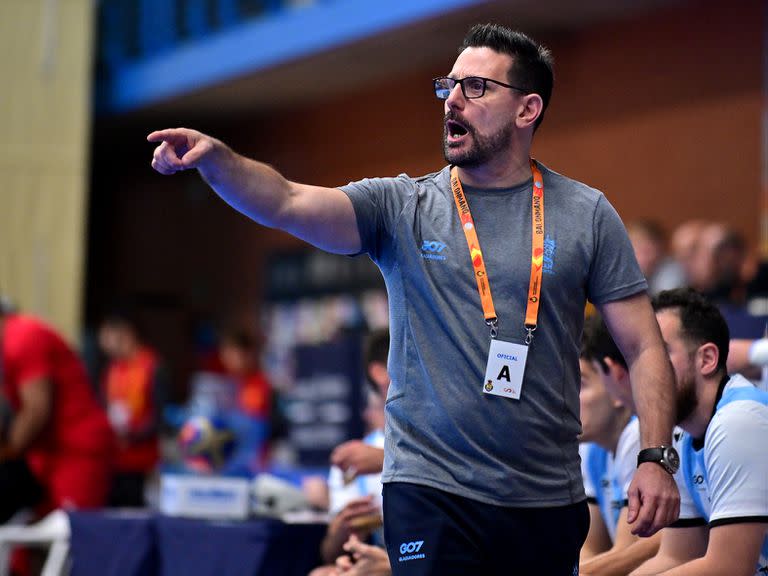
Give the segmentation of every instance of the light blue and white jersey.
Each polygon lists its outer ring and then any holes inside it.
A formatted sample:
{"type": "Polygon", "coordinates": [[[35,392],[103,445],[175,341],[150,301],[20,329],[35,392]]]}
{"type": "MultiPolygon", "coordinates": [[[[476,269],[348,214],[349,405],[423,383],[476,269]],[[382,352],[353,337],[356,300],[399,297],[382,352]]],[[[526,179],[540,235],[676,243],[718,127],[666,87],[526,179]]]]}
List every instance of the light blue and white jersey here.
{"type": "Polygon", "coordinates": [[[633,416],[620,435],[615,454],[594,443],[582,443],[579,448],[582,459],[582,471],[585,491],[588,498],[597,502],[603,519],[612,541],[614,542],[621,509],[628,505],[628,489],[635,471],[640,444],[639,423],[637,418],[633,416]]]}
{"type": "MultiPolygon", "coordinates": [[[[735,375],[727,382],[705,434],[703,447],[697,449],[690,434],[684,432],[678,442],[682,465],[675,476],[681,495],[680,521],[701,520],[708,523],[710,528],[727,524],[747,522],[764,522],[768,526],[768,452],[766,448],[768,437],[768,393],[761,391],[741,375],[735,375]]],[[[764,576],[768,571],[768,531],[755,574],[764,576]]]]}

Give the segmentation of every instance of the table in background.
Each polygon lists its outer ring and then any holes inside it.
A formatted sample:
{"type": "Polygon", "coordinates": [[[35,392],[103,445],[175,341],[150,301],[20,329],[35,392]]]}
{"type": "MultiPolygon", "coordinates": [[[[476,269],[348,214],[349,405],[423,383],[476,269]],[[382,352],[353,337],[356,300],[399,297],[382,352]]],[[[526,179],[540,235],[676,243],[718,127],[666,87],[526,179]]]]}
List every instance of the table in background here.
{"type": "Polygon", "coordinates": [[[104,511],[94,512],[70,511],[72,576],[304,576],[319,563],[319,547],[326,530],[325,524],[288,524],[272,519],[259,519],[243,521],[214,521],[176,518],[138,511],[104,511]]]}

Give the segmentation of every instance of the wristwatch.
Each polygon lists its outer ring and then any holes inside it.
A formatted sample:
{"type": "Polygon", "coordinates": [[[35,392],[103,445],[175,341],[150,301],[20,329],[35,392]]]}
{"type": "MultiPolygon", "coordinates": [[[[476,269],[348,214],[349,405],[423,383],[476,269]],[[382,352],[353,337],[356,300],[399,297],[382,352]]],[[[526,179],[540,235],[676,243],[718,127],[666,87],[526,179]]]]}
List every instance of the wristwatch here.
{"type": "Polygon", "coordinates": [[[645,462],[653,462],[662,466],[665,470],[671,474],[675,474],[679,468],[680,462],[679,454],[674,447],[668,446],[660,446],[643,449],[639,452],[637,462],[638,466],[645,462]]]}

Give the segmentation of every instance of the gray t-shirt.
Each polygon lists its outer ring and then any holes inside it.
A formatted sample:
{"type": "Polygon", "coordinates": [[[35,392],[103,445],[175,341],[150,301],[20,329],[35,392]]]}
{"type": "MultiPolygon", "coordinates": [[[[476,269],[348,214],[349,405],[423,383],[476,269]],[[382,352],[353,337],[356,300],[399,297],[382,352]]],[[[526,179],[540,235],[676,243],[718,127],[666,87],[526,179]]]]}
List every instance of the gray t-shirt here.
{"type": "MultiPolygon", "coordinates": [[[[580,377],[578,359],[586,298],[597,304],[624,298],[647,289],[620,217],[601,193],[541,166],[544,182],[545,253],[538,327],[529,351],[520,400],[482,393],[490,336],[486,326],[466,240],[451,193],[449,168],[417,179],[402,175],[395,178],[367,179],[342,187],[354,205],[363,249],[381,269],[389,296],[391,345],[388,365],[391,381],[386,406],[384,482],[406,482],[425,485],[494,505],[525,507],[567,505],[585,499],[578,453],[580,377]]],[[[510,189],[482,190],[464,186],[482,249],[499,324],[499,339],[523,344],[525,307],[529,285],[531,254],[531,181],[510,189]]]]}

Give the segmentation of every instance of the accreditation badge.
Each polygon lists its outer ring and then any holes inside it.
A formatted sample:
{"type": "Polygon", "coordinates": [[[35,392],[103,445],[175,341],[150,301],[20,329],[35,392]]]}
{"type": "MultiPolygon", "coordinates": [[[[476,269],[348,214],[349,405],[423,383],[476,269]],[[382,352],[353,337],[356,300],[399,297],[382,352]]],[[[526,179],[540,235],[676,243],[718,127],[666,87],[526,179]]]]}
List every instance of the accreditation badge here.
{"type": "Polygon", "coordinates": [[[527,357],[528,346],[502,341],[494,338],[491,342],[483,387],[483,393],[502,396],[515,399],[520,398],[527,357]]]}

